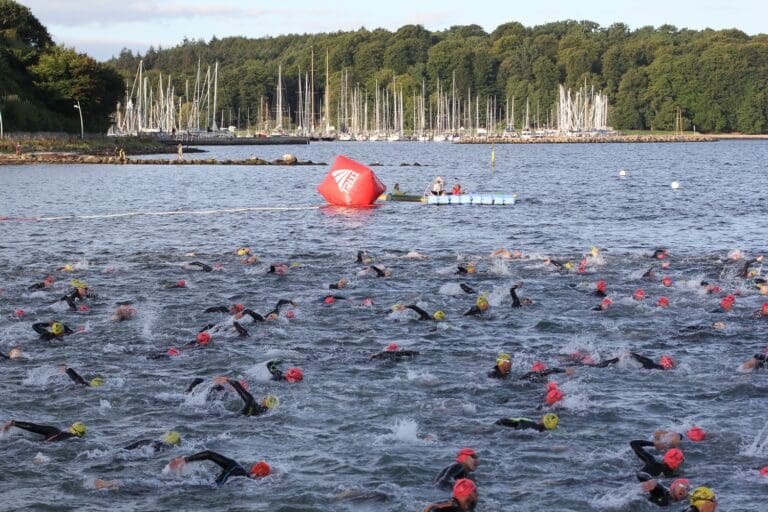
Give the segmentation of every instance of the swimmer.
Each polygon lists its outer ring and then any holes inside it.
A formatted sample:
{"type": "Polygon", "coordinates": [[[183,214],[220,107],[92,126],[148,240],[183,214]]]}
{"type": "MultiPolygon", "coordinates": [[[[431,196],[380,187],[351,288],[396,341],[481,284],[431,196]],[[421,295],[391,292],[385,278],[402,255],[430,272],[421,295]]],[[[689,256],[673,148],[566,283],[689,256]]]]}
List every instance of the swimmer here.
{"type": "Polygon", "coordinates": [[[653,503],[661,507],[669,506],[672,502],[684,500],[688,497],[690,485],[689,480],[682,478],[672,481],[668,490],[655,479],[651,479],[643,481],[642,486],[642,490],[649,493],[648,500],[653,503]]]}
{"type": "Polygon", "coordinates": [[[768,346],[762,354],[756,354],[750,359],[741,364],[738,368],[739,371],[746,371],[762,369],[768,367],[768,346]]]}
{"type": "Polygon", "coordinates": [[[263,414],[278,405],[279,401],[277,397],[273,395],[268,395],[258,404],[254,398],[243,386],[240,382],[223,376],[214,378],[214,383],[219,385],[228,384],[235,389],[240,397],[244,402],[244,406],[240,413],[246,416],[257,416],[263,414]]]}
{"type": "Polygon", "coordinates": [[[20,347],[14,347],[9,350],[8,354],[4,354],[0,351],[0,360],[9,360],[18,359],[23,357],[22,351],[20,347]]]}
{"type": "Polygon", "coordinates": [[[456,481],[469,478],[469,474],[475,470],[479,464],[479,459],[474,449],[470,448],[463,448],[458,453],[455,462],[442,470],[435,479],[434,484],[440,488],[449,489],[455,485],[456,481]]]}
{"type": "Polygon", "coordinates": [[[604,280],[600,280],[595,283],[595,287],[596,289],[593,293],[594,296],[600,297],[602,298],[607,297],[606,290],[607,285],[605,281],[604,280]]]}
{"type": "Polygon", "coordinates": [[[372,270],[376,273],[376,277],[380,278],[387,277],[392,277],[392,271],[386,268],[382,265],[378,264],[376,265],[372,265],[364,271],[366,273],[371,270],[372,270]]]}
{"type": "Polygon", "coordinates": [[[203,311],[206,313],[211,313],[215,312],[224,313],[229,313],[236,316],[240,315],[241,318],[245,308],[242,304],[234,304],[230,306],[215,306],[207,308],[203,311]]]}
{"type": "Polygon", "coordinates": [[[72,368],[63,365],[59,367],[59,371],[66,374],[74,383],[86,387],[99,387],[105,385],[105,379],[99,376],[94,377],[87,381],[75,370],[72,368]]]}
{"type": "Polygon", "coordinates": [[[642,274],[641,278],[646,281],[655,281],[657,276],[654,267],[651,267],[646,271],[642,274]]]}
{"type": "MultiPolygon", "coordinates": [[[[629,356],[641,364],[643,369],[669,370],[675,368],[676,364],[674,360],[668,355],[664,355],[660,357],[659,363],[655,363],[649,358],[630,351],[629,356]]],[[[617,363],[622,357],[616,357],[599,363],[597,366],[602,367],[617,363]]]]}
{"type": "Polygon", "coordinates": [[[347,279],[343,278],[341,278],[335,283],[330,284],[328,287],[330,289],[337,289],[335,290],[347,288],[346,287],[348,283],[347,279]]]}
{"type": "Polygon", "coordinates": [[[571,365],[564,368],[555,367],[549,368],[543,363],[537,360],[531,367],[531,371],[528,372],[520,377],[519,380],[527,380],[531,382],[544,382],[549,375],[563,373],[567,376],[572,376],[575,374],[575,370],[571,365]]]}
{"type": "Polygon", "coordinates": [[[460,183],[456,183],[453,187],[451,193],[451,195],[461,195],[462,193],[462,191],[460,183]]]}
{"type": "Polygon", "coordinates": [[[42,289],[53,286],[55,280],[54,276],[49,275],[44,278],[42,282],[35,283],[29,286],[28,289],[29,291],[42,289]]]}
{"type": "Polygon", "coordinates": [[[761,308],[753,313],[752,316],[756,318],[763,318],[768,317],[768,302],[762,304],[761,308]]]}
{"type": "Polygon", "coordinates": [[[608,298],[604,298],[598,305],[590,309],[593,311],[604,311],[608,309],[613,303],[611,299],[608,298]]]}
{"type": "Polygon", "coordinates": [[[672,448],[666,451],[661,462],[657,461],[655,457],[644,450],[644,447],[654,446],[654,442],[642,440],[634,440],[630,442],[630,446],[636,454],[645,464],[636,474],[640,481],[644,481],[652,477],[656,477],[663,474],[666,477],[674,477],[678,475],[677,471],[684,461],[684,456],[682,451],[677,448],[672,448]]]}
{"type": "Polygon", "coordinates": [[[477,293],[476,290],[475,290],[469,286],[463,283],[459,283],[459,285],[462,290],[463,291],[468,294],[473,294],[477,293]]]}
{"type": "Polygon", "coordinates": [[[328,305],[335,303],[338,300],[349,300],[347,297],[339,295],[325,295],[321,300],[322,303],[328,305]]]}
{"type": "Polygon", "coordinates": [[[98,298],[97,294],[90,292],[87,284],[79,279],[72,279],[69,284],[73,287],[72,291],[60,299],[60,301],[65,301],[71,310],[77,310],[76,301],[82,301],[88,298],[98,298]]]}
{"type": "Polygon", "coordinates": [[[510,355],[506,353],[501,353],[497,356],[495,365],[493,368],[487,375],[490,378],[501,379],[505,379],[509,377],[511,371],[512,365],[512,359],[510,355]]]}
{"type": "Polygon", "coordinates": [[[296,367],[289,368],[284,374],[279,367],[279,366],[282,361],[278,360],[274,360],[266,362],[266,366],[271,375],[271,379],[277,381],[286,381],[290,383],[296,383],[303,380],[303,371],[296,367]]]}
{"type": "Polygon", "coordinates": [[[706,281],[701,281],[700,285],[705,288],[704,289],[705,293],[710,294],[715,294],[720,293],[721,289],[720,287],[714,284],[712,284],[706,281]]]}
{"type": "Polygon", "coordinates": [[[517,308],[533,304],[533,301],[527,298],[523,298],[522,301],[517,297],[516,290],[523,287],[523,283],[521,282],[514,285],[510,288],[510,292],[512,300],[512,307],[517,308]]]}
{"type": "Polygon", "coordinates": [[[153,453],[160,453],[181,445],[181,438],[177,431],[169,431],[160,440],[154,439],[142,439],[122,448],[124,450],[128,451],[147,447],[153,453]]]}
{"type": "Polygon", "coordinates": [[[169,463],[169,467],[175,471],[180,471],[186,463],[190,462],[205,461],[211,461],[223,469],[216,478],[215,483],[222,486],[230,477],[236,477],[240,476],[254,479],[268,476],[271,472],[271,467],[263,460],[256,463],[247,471],[239,464],[235,461],[213,451],[206,450],[189,456],[185,456],[172,459],[169,463]]]}
{"type": "Polygon", "coordinates": [[[361,250],[357,252],[357,257],[356,262],[362,264],[366,265],[370,265],[372,264],[374,260],[372,256],[370,256],[368,252],[364,250],[361,250]]]}
{"type": "Polygon", "coordinates": [[[397,311],[401,311],[405,309],[409,309],[415,311],[419,316],[418,320],[422,321],[426,321],[430,320],[437,321],[443,320],[445,316],[443,312],[439,310],[431,315],[421,308],[415,304],[411,304],[397,309],[397,311]]]}
{"type": "Polygon", "coordinates": [[[183,269],[188,270],[196,270],[206,272],[211,272],[215,269],[213,267],[207,264],[197,261],[188,263],[184,263],[182,266],[183,269]]]}
{"type": "Polygon", "coordinates": [[[569,261],[564,262],[550,258],[547,258],[542,262],[546,265],[551,265],[556,269],[560,271],[567,270],[571,270],[574,266],[573,262],[569,261]]]}
{"type": "Polygon", "coordinates": [[[658,450],[662,450],[679,447],[685,437],[694,442],[699,442],[706,439],[706,433],[701,427],[693,426],[684,435],[678,432],[663,430],[658,430],[654,432],[653,437],[654,447],[658,450]]]}
{"type": "Polygon", "coordinates": [[[651,257],[655,259],[661,260],[666,258],[669,254],[669,253],[668,249],[664,248],[656,248],[651,256],[651,257]]]}
{"type": "Polygon", "coordinates": [[[715,494],[713,490],[707,487],[698,487],[692,491],[689,496],[690,506],[683,512],[715,512],[718,502],[715,494]]]}
{"type": "Polygon", "coordinates": [[[495,424],[513,428],[517,430],[532,429],[541,432],[554,429],[559,424],[559,419],[557,415],[553,413],[547,413],[538,421],[527,418],[503,418],[496,421],[495,424]]]}
{"type": "Polygon", "coordinates": [[[411,350],[401,350],[397,344],[393,342],[388,345],[384,351],[374,354],[369,357],[369,360],[381,360],[398,361],[405,358],[412,358],[421,354],[420,352],[411,350]]]}
{"type": "Polygon", "coordinates": [[[270,274],[275,274],[279,276],[284,276],[288,273],[289,267],[284,263],[279,263],[275,264],[271,264],[267,273],[270,274]]]}
{"type": "Polygon", "coordinates": [[[763,259],[762,255],[755,258],[749,260],[745,262],[740,273],[741,277],[746,279],[752,277],[752,271],[750,269],[751,266],[756,263],[762,263],[763,259]]]}
{"type": "Polygon", "coordinates": [[[137,309],[129,305],[119,305],[115,310],[111,318],[112,321],[126,321],[131,319],[135,317],[138,312],[137,309]]]}
{"type": "Polygon", "coordinates": [[[468,274],[472,274],[476,273],[476,264],[472,262],[469,262],[463,265],[459,265],[455,274],[465,275],[468,274]]]}
{"type": "Polygon", "coordinates": [[[236,256],[241,257],[243,257],[251,255],[252,251],[250,247],[239,247],[235,252],[236,256]]]}
{"type": "Polygon", "coordinates": [[[482,296],[477,299],[475,304],[469,310],[465,312],[463,316],[482,316],[489,308],[489,301],[484,297],[482,296]]]}
{"type": "Polygon", "coordinates": [[[429,255],[421,253],[417,251],[410,251],[403,256],[402,257],[403,259],[420,260],[430,259],[429,255]]]}
{"type": "Polygon", "coordinates": [[[504,248],[500,248],[495,250],[490,254],[490,258],[498,258],[509,259],[513,258],[511,253],[508,249],[504,248]]]}
{"type": "Polygon", "coordinates": [[[87,430],[86,426],[80,422],[74,422],[65,432],[55,427],[26,422],[22,422],[14,420],[10,420],[4,424],[2,431],[4,432],[13,427],[19,428],[45,437],[44,442],[54,442],[74,438],[79,438],[84,436],[87,430]]]}
{"type": "Polygon", "coordinates": [[[174,283],[170,283],[165,285],[165,288],[171,289],[182,288],[186,288],[187,284],[186,280],[182,279],[181,279],[174,283]]]}
{"type": "Polygon", "coordinates": [[[427,505],[422,512],[457,512],[474,511],[477,503],[478,496],[476,486],[470,479],[458,479],[453,487],[452,496],[450,500],[427,505]]]}
{"type": "Polygon", "coordinates": [[[74,331],[66,325],[56,320],[49,322],[44,322],[34,323],[32,326],[33,330],[39,334],[40,339],[47,341],[75,333],[74,331]]]}

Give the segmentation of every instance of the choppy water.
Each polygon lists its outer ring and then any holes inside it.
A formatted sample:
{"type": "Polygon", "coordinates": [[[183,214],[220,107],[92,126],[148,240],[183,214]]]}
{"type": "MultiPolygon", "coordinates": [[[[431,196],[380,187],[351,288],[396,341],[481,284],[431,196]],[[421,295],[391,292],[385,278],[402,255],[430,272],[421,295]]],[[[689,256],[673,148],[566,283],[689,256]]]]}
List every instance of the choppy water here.
{"type": "MultiPolygon", "coordinates": [[[[497,168],[489,169],[490,147],[405,143],[314,144],[307,147],[213,148],[212,157],[274,159],[286,152],[329,164],[337,153],[384,165],[374,169],[385,183],[419,194],[438,173],[475,191],[495,190],[519,193],[523,201],[514,207],[439,207],[399,202],[365,210],[322,209],[0,223],[0,351],[21,344],[27,360],[0,363],[0,420],[13,418],[64,427],[79,419],[90,427],[86,439],[46,445],[16,429],[0,437],[0,510],[144,510],[414,511],[445,496],[431,481],[464,445],[476,448],[482,460],[475,477],[481,495],[478,510],[655,510],[640,493],[633,472],[642,465],[627,444],[660,428],[683,430],[696,423],[710,434],[704,443],[684,443],[686,478],[717,490],[721,510],[763,511],[768,483],[755,469],[768,463],[766,372],[737,373],[736,366],[765,347],[768,321],[750,317],[763,301],[755,289],[733,275],[724,259],[732,248],[753,255],[766,253],[765,142],[721,142],[712,144],[496,146],[497,168]],[[508,416],[540,417],[545,386],[516,380],[536,360],[558,365],[556,355],[585,349],[600,359],[634,350],[654,358],[670,353],[680,365],[670,372],[646,371],[628,362],[606,369],[579,368],[573,378],[556,378],[566,395],[557,431],[539,434],[493,427],[494,420],[508,416]],[[173,361],[146,359],[146,355],[191,340],[202,325],[225,317],[202,312],[206,307],[240,302],[264,314],[281,297],[297,301],[296,318],[250,328],[250,338],[216,337],[209,347],[173,361]],[[190,379],[224,374],[246,379],[256,397],[273,392],[281,398],[280,407],[263,417],[243,418],[237,397],[211,402],[183,395],[190,379]],[[169,458],[206,449],[215,450],[248,465],[264,457],[276,471],[262,482],[235,478],[219,489],[210,484],[217,472],[213,464],[199,464],[185,477],[162,471],[169,458]],[[86,280],[99,295],[86,315],[49,310],[73,276],[86,280]],[[305,370],[305,381],[295,385],[259,381],[254,365],[276,357],[305,370]],[[183,446],[165,454],[123,453],[116,449],[140,438],[156,438],[172,428],[182,433],[183,446]],[[654,247],[670,248],[672,288],[641,280],[654,247]],[[395,321],[387,312],[394,302],[419,302],[427,311],[445,310],[446,322],[395,321]],[[57,343],[39,342],[30,324],[55,318],[87,330],[57,343]],[[578,261],[593,246],[605,249],[584,274],[554,272],[541,262],[547,256],[578,261]],[[740,293],[734,313],[714,313],[720,298],[703,294],[698,283],[704,278],[740,293]],[[491,294],[490,315],[481,319],[461,315],[475,300],[457,291],[459,281],[491,294]],[[395,273],[388,280],[358,276],[357,249],[366,249],[395,273]],[[368,362],[367,357],[393,341],[423,356],[400,364],[368,362]],[[80,390],[55,368],[64,363],[86,375],[105,375],[107,386],[80,390]],[[485,377],[499,351],[514,353],[513,379],[500,382],[485,377]],[[605,278],[615,307],[605,313],[593,312],[592,282],[605,278]],[[349,278],[348,302],[321,304],[329,283],[349,278]],[[198,273],[181,269],[192,250],[200,261],[223,263],[222,272],[198,273]],[[112,311],[122,301],[133,301],[139,317],[121,324],[108,321],[112,311]],[[512,310],[508,287],[519,280],[534,306],[512,310]],[[523,250],[526,259],[499,263],[487,257],[497,247],[523,250]],[[257,266],[243,266],[233,251],[249,245],[262,260],[257,266]],[[50,273],[59,280],[52,290],[30,292],[25,289],[50,273]],[[269,263],[301,263],[284,277],[265,274],[269,263]],[[122,489],[108,492],[93,489],[93,478],[119,479],[122,489]],[[477,260],[478,274],[462,277],[453,274],[458,263],[477,260]],[[726,330],[687,331],[685,327],[727,321],[726,330]],[[412,249],[430,255],[426,261],[401,258],[412,249]],[[629,298],[638,286],[649,295],[641,304],[629,298]],[[666,311],[653,305],[662,293],[672,304],[666,311]],[[187,289],[164,288],[179,279],[187,279],[187,289]],[[44,465],[32,464],[38,451],[51,459],[44,465]],[[363,297],[374,297],[373,309],[359,306],[363,297]],[[55,271],[66,263],[76,264],[74,273],[55,271]],[[18,307],[28,312],[22,320],[11,317],[18,307]]],[[[0,167],[0,215],[20,217],[111,214],[121,212],[312,206],[321,204],[315,189],[327,167],[173,167],[149,166],[48,166],[0,167]]]]}

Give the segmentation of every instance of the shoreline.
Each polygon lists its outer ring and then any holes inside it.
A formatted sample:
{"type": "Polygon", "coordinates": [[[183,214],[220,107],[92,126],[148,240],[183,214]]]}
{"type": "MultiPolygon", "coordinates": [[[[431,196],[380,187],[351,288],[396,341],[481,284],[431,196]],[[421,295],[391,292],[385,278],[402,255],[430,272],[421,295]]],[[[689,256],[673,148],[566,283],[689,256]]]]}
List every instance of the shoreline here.
{"type": "Polygon", "coordinates": [[[62,152],[42,152],[38,153],[22,154],[21,156],[0,154],[0,166],[10,165],[58,164],[63,165],[80,164],[125,165],[174,165],[178,166],[201,165],[239,165],[262,166],[274,165],[287,166],[311,166],[328,165],[324,162],[302,161],[295,159],[267,161],[256,157],[241,160],[191,159],[187,160],[169,159],[128,159],[122,160],[114,156],[101,156],[62,152]]]}

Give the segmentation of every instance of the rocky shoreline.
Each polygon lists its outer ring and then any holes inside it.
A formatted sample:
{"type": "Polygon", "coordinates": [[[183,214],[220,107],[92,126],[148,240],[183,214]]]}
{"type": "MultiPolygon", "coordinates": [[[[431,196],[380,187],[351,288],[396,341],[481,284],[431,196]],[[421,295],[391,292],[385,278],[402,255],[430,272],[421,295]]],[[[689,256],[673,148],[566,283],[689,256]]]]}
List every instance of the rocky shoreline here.
{"type": "Polygon", "coordinates": [[[18,156],[14,154],[10,155],[0,154],[0,165],[63,164],[101,164],[124,165],[165,165],[182,166],[205,165],[251,165],[255,166],[274,165],[311,166],[328,165],[322,162],[301,161],[290,155],[286,155],[281,159],[269,161],[255,157],[242,160],[190,159],[186,160],[170,159],[135,159],[127,158],[123,159],[113,156],[84,155],[75,153],[45,152],[43,153],[31,153],[18,156]]]}

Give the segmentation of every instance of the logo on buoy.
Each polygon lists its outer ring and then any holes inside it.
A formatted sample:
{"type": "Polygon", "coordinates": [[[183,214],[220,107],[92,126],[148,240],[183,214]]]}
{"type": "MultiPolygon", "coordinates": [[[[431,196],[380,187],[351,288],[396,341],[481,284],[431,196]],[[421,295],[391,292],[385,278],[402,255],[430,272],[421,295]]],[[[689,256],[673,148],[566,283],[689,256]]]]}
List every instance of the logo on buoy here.
{"type": "Polygon", "coordinates": [[[360,175],[358,172],[351,170],[345,169],[333,171],[332,174],[336,182],[339,189],[342,193],[348,193],[352,188],[360,175]]]}

